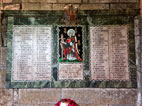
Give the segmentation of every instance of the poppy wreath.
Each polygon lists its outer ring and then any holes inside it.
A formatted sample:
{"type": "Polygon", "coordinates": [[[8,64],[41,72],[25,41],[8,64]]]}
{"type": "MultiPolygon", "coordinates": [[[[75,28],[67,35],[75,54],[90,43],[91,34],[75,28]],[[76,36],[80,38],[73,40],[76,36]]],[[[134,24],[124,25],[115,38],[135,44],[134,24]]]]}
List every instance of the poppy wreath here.
{"type": "Polygon", "coordinates": [[[69,104],[67,105],[70,106],[79,106],[76,102],[70,99],[61,99],[61,100],[57,102],[54,106],[60,106],[62,102],[65,103],[69,104]]]}

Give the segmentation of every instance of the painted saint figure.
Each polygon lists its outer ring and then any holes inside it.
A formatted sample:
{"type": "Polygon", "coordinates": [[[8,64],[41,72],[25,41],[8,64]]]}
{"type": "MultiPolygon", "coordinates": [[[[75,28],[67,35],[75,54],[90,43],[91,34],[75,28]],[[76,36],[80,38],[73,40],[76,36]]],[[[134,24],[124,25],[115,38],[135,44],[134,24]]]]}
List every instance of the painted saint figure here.
{"type": "Polygon", "coordinates": [[[61,38],[61,43],[60,41],[61,48],[63,52],[64,56],[64,59],[62,60],[69,60],[70,61],[75,60],[82,61],[82,60],[79,55],[78,47],[77,42],[77,37],[75,35],[75,31],[73,29],[69,29],[67,32],[68,37],[64,42],[64,39],[62,35],[61,38]]]}

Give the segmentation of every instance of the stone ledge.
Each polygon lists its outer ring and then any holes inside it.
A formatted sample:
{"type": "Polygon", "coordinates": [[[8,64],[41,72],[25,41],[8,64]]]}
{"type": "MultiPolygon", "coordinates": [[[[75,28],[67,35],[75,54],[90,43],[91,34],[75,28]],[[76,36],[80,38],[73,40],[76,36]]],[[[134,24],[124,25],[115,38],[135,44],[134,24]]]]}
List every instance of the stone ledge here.
{"type": "Polygon", "coordinates": [[[19,92],[19,103],[22,104],[36,104],[47,103],[54,104],[61,99],[61,89],[20,89],[19,92]]]}
{"type": "Polygon", "coordinates": [[[77,103],[86,105],[89,104],[97,105],[114,104],[135,104],[136,102],[136,96],[137,94],[136,89],[107,89],[91,88],[90,89],[88,88],[82,89],[84,88],[79,88],[81,89],[63,89],[62,92],[62,97],[65,98],[70,98],[76,101],[77,103]]]}

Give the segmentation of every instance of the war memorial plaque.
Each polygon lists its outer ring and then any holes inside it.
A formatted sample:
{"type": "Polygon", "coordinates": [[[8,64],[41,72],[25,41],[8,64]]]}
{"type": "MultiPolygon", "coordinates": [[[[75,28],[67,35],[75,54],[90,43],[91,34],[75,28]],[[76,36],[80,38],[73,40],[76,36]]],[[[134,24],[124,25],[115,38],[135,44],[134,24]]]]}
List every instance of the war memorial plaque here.
{"type": "Polygon", "coordinates": [[[122,26],[117,25],[114,25],[110,26],[102,26],[90,27],[90,61],[91,79],[94,80],[129,80],[128,61],[128,33],[127,35],[128,30],[126,25],[122,26]]]}
{"type": "Polygon", "coordinates": [[[51,27],[49,26],[20,26],[16,25],[18,26],[14,26],[13,31],[13,55],[12,74],[12,80],[15,81],[29,81],[46,80],[51,80],[52,59],[51,60],[52,56],[51,41],[52,43],[51,27]]]}
{"type": "Polygon", "coordinates": [[[60,69],[59,79],[62,80],[67,80],[65,79],[72,80],[78,80],[83,79],[83,64],[60,64],[59,71],[60,69]]]}
{"type": "Polygon", "coordinates": [[[83,28],[80,26],[62,26],[58,28],[59,36],[59,44],[58,42],[59,48],[58,54],[59,58],[59,71],[58,76],[59,80],[82,80],[83,78],[83,30],[82,32],[83,28]]]}
{"type": "Polygon", "coordinates": [[[109,34],[109,53],[110,57],[109,55],[110,69],[110,79],[113,80],[129,80],[128,62],[128,39],[127,41],[128,33],[127,26],[113,26],[115,27],[111,27],[109,31],[110,31],[109,34]]]}

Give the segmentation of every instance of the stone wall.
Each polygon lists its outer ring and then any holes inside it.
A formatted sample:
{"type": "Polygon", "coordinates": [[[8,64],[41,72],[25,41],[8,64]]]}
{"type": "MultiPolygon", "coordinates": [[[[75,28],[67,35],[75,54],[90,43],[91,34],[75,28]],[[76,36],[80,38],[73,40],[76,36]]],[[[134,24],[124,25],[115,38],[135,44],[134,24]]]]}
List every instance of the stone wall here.
{"type": "Polygon", "coordinates": [[[4,9],[5,10],[20,10],[18,9],[25,10],[63,10],[63,7],[67,4],[71,3],[79,7],[81,11],[82,10],[100,10],[117,9],[138,9],[139,7],[139,0],[1,0],[0,5],[0,7],[4,9]],[[3,6],[2,4],[3,2],[3,6]]]}
{"type": "MultiPolygon", "coordinates": [[[[0,14],[0,40],[0,52],[0,106],[52,106],[58,101],[63,98],[69,98],[75,100],[81,106],[136,106],[137,93],[137,89],[130,89],[102,88],[74,88],[76,89],[70,88],[65,88],[61,89],[57,88],[58,89],[52,88],[54,89],[49,88],[45,89],[6,89],[5,86],[5,78],[6,56],[6,40],[7,24],[5,20],[0,14]]],[[[139,8],[139,0],[0,0],[0,10],[2,10],[2,12],[6,10],[63,10],[64,6],[67,4],[71,3],[79,7],[80,10],[123,10],[121,9],[130,10],[138,10],[139,8]]]]}

